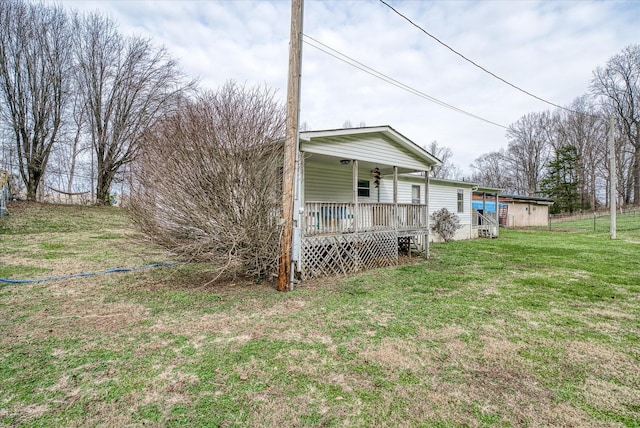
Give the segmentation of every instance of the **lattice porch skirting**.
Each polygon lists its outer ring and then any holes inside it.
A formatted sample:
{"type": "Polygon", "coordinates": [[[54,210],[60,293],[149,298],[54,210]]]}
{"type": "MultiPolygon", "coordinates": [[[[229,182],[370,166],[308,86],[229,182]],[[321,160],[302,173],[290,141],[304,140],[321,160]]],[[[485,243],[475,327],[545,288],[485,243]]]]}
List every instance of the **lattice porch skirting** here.
{"type": "Polygon", "coordinates": [[[398,261],[398,234],[394,231],[380,231],[363,233],[304,237],[302,241],[301,264],[301,280],[313,278],[347,274],[387,266],[396,265],[398,261]]]}

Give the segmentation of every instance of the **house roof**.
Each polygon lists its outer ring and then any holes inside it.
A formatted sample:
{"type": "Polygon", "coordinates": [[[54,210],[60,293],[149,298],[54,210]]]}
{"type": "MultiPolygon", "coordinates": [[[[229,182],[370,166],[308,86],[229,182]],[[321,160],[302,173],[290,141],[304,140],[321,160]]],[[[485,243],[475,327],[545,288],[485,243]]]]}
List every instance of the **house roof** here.
{"type": "Polygon", "coordinates": [[[500,188],[494,188],[483,186],[478,186],[475,190],[474,188],[474,193],[479,194],[484,193],[495,194],[499,194],[504,190],[500,188]]]}
{"type": "MultiPolygon", "coordinates": [[[[421,169],[416,167],[418,163],[426,169],[443,164],[440,160],[405,136],[388,125],[379,126],[310,131],[300,132],[300,142],[301,150],[310,153],[334,156],[380,163],[391,162],[388,158],[382,157],[373,150],[373,146],[367,147],[362,145],[365,140],[368,144],[383,141],[394,146],[398,152],[404,153],[404,157],[408,160],[405,165],[398,163],[397,166],[406,168],[401,172],[405,172],[421,169]]],[[[398,158],[393,161],[398,162],[398,158]]]]}
{"type": "Polygon", "coordinates": [[[449,185],[475,188],[478,184],[467,181],[462,180],[457,180],[443,179],[431,177],[430,180],[431,183],[435,183],[449,185]]]}
{"type": "MultiPolygon", "coordinates": [[[[429,179],[430,183],[463,187],[469,187],[474,188],[478,185],[468,181],[464,181],[438,178],[430,177],[429,179]]],[[[405,174],[401,174],[397,177],[402,180],[406,180],[419,181],[424,182],[424,176],[413,173],[407,173],[405,174]]]]}
{"type": "Polygon", "coordinates": [[[519,202],[531,203],[535,203],[539,205],[551,205],[555,202],[553,199],[541,197],[506,194],[502,194],[504,195],[500,195],[501,200],[508,202],[508,201],[519,202]]]}

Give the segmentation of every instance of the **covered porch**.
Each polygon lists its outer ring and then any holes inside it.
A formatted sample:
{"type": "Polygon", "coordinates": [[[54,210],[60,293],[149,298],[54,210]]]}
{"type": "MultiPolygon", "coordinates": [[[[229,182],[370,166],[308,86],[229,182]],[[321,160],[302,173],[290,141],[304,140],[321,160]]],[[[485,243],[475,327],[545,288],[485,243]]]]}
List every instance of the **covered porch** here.
{"type": "Polygon", "coordinates": [[[503,213],[499,198],[502,189],[494,188],[480,187],[473,190],[472,201],[473,215],[472,219],[473,223],[473,227],[476,231],[479,237],[492,238],[499,238],[499,228],[502,224],[503,216],[506,220],[506,209],[503,213]]]}
{"type": "Polygon", "coordinates": [[[299,229],[300,251],[298,264],[301,279],[347,273],[396,264],[400,243],[412,242],[427,255],[429,226],[428,211],[428,171],[439,161],[389,127],[376,127],[302,133],[300,147],[300,186],[299,229]],[[409,202],[398,193],[398,173],[422,173],[426,184],[422,195],[409,195],[409,202]]]}

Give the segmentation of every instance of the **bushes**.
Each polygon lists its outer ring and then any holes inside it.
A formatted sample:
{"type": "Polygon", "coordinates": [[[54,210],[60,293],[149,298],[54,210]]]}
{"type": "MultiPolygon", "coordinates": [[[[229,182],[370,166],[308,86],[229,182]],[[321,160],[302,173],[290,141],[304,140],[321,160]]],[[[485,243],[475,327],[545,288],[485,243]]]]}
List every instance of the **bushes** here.
{"type": "Polygon", "coordinates": [[[431,222],[430,225],[430,230],[436,233],[446,242],[452,241],[458,229],[463,228],[457,215],[448,211],[445,207],[433,213],[430,217],[431,222]]]}

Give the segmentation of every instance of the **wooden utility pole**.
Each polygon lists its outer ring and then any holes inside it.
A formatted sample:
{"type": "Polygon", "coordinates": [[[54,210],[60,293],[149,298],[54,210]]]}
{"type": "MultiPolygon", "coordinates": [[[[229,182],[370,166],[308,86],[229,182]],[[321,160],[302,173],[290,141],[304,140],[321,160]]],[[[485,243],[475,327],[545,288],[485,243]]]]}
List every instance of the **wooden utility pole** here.
{"type": "Polygon", "coordinates": [[[614,120],[612,115],[610,118],[609,143],[610,167],[610,187],[609,191],[610,197],[610,239],[616,239],[616,206],[617,194],[616,177],[617,173],[616,171],[615,152],[614,129],[614,120]]]}
{"type": "Polygon", "coordinates": [[[298,149],[299,107],[300,91],[302,27],[303,13],[302,0],[292,0],[291,17],[291,25],[289,55],[289,65],[286,116],[286,130],[284,154],[282,201],[281,220],[283,224],[283,230],[281,235],[278,282],[277,291],[286,291],[291,281],[291,259],[293,228],[295,173],[296,154],[298,149]]]}

